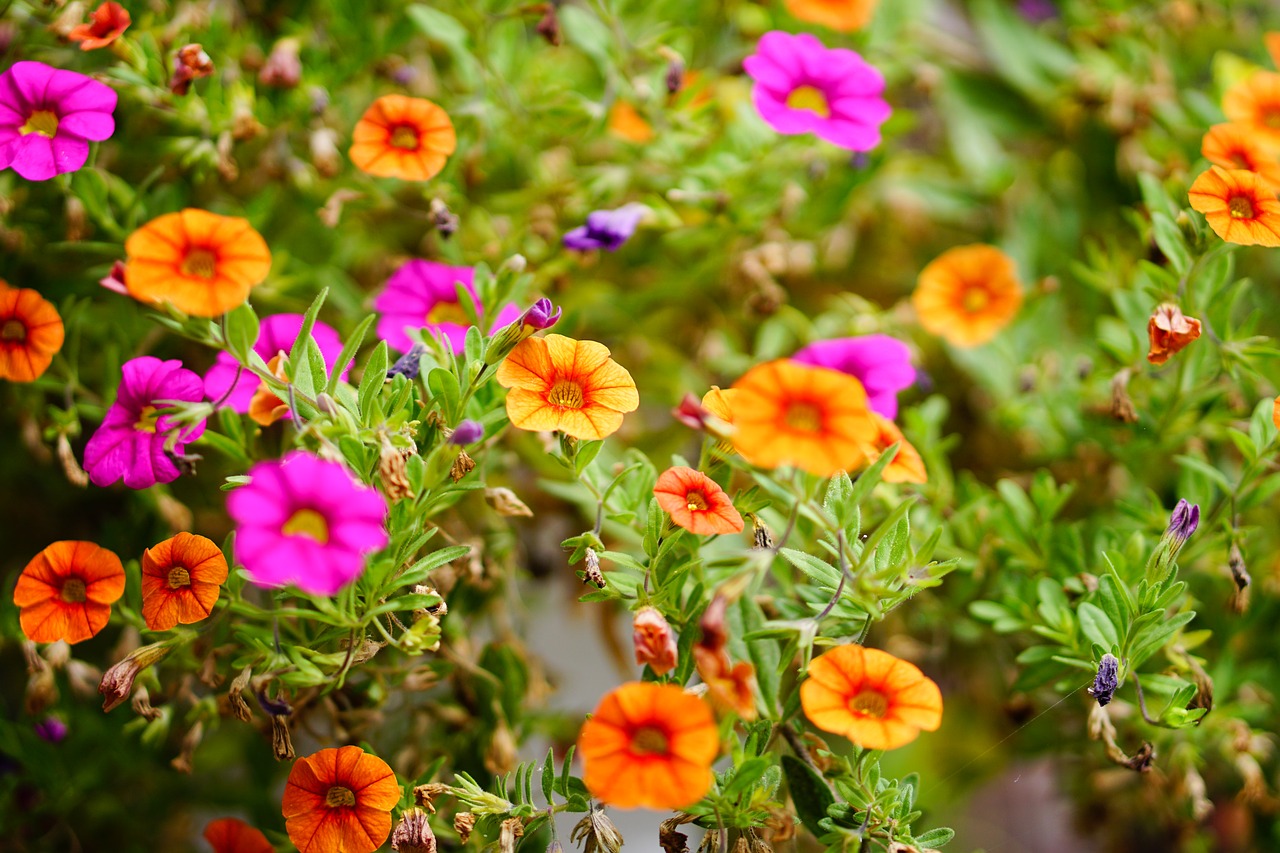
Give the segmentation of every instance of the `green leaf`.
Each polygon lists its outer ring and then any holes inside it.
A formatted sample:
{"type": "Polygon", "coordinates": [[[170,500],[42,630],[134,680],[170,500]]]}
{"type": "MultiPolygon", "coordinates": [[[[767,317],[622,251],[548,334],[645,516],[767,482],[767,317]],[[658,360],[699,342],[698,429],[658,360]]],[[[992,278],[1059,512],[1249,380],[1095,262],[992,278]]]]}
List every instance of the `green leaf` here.
{"type": "Polygon", "coordinates": [[[816,837],[821,834],[817,823],[827,816],[828,808],[835,804],[835,798],[829,786],[819,773],[804,761],[792,755],[782,755],[781,764],[800,824],[808,828],[816,837]]]}
{"type": "Polygon", "coordinates": [[[326,393],[332,395],[335,391],[347,366],[352,362],[369,329],[376,320],[376,315],[370,314],[365,317],[348,338],[338,358],[335,362],[335,367],[325,387],[326,393]]]}
{"type": "Polygon", "coordinates": [[[833,591],[839,584],[841,571],[816,557],[794,549],[783,548],[780,553],[789,562],[795,567],[833,591]]]}
{"type": "Polygon", "coordinates": [[[385,382],[388,365],[388,346],[386,341],[380,341],[369,358],[365,365],[358,392],[358,406],[362,422],[366,424],[371,424],[373,402],[379,393],[385,382]]]}
{"type": "Polygon", "coordinates": [[[552,798],[555,779],[554,766],[554,750],[549,748],[548,752],[544,761],[541,777],[541,788],[544,798],[549,805],[553,803],[552,798]]]}
{"type": "Polygon", "coordinates": [[[226,347],[241,365],[248,362],[248,354],[257,340],[259,333],[259,321],[251,304],[244,302],[225,315],[226,331],[226,347]]]}
{"type": "Polygon", "coordinates": [[[1156,244],[1169,261],[1178,275],[1183,275],[1190,269],[1193,262],[1185,241],[1177,226],[1167,213],[1155,211],[1152,215],[1153,234],[1156,244]]]}
{"type": "Polygon", "coordinates": [[[954,839],[956,834],[954,830],[946,827],[937,827],[915,838],[916,845],[922,848],[940,848],[954,839]]]}
{"type": "Polygon", "coordinates": [[[1077,615],[1082,632],[1090,641],[1100,645],[1109,651],[1118,650],[1120,641],[1119,632],[1103,610],[1095,605],[1087,602],[1080,604],[1077,610],[1077,615]]]}
{"type": "Polygon", "coordinates": [[[303,323],[289,354],[289,362],[296,368],[302,363],[306,353],[306,342],[311,340],[311,333],[320,311],[328,294],[328,288],[324,288],[313,301],[304,316],[303,323]]]}

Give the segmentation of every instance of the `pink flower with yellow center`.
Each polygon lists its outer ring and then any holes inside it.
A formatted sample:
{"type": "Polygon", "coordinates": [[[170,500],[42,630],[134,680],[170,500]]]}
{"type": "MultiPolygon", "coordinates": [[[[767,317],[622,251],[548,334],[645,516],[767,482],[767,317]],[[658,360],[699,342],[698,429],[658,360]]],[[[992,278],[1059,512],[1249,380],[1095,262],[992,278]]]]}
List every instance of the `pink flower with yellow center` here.
{"type": "MultiPolygon", "coordinates": [[[[382,314],[378,324],[378,335],[392,348],[403,353],[409,352],[413,345],[406,329],[422,329],[443,334],[449,341],[455,353],[462,353],[470,322],[458,295],[458,285],[462,287],[479,311],[480,307],[474,283],[474,268],[458,267],[420,259],[412,259],[401,265],[388,280],[385,288],[374,301],[374,308],[382,314]]],[[[490,314],[489,333],[514,322],[522,314],[515,304],[507,304],[494,314],[490,314]]]]}
{"type": "Polygon", "coordinates": [[[80,169],[87,161],[91,141],[102,141],[111,137],[115,129],[113,113],[117,103],[117,93],[108,86],[83,74],[57,69],[40,62],[21,60],[0,75],[0,169],[12,168],[26,180],[41,181],[80,169]]]}

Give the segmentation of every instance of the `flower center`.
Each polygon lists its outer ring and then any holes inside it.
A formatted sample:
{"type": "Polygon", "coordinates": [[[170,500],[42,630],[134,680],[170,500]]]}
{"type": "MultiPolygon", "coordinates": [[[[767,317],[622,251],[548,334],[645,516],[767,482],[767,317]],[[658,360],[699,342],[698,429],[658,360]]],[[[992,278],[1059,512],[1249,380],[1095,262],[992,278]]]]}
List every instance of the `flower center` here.
{"type": "Polygon", "coordinates": [[[669,748],[668,739],[665,733],[658,728],[646,726],[637,730],[632,737],[631,745],[634,752],[642,754],[666,755],[669,748]]]}
{"type": "Polygon", "coordinates": [[[698,511],[707,510],[709,505],[704,496],[701,492],[693,491],[686,495],[687,508],[692,511],[698,511]]]}
{"type": "Polygon", "coordinates": [[[140,412],[138,419],[134,425],[135,430],[154,434],[157,430],[158,415],[157,414],[157,407],[148,405],[143,407],[140,412]]]}
{"type": "Polygon", "coordinates": [[[329,540],[329,528],[326,518],[320,513],[313,509],[305,508],[296,511],[285,523],[281,530],[286,535],[301,535],[309,537],[321,544],[326,544],[329,540]]]}
{"type": "Polygon", "coordinates": [[[1229,212],[1232,218],[1239,219],[1253,219],[1255,216],[1255,210],[1252,202],[1247,196],[1239,195],[1231,197],[1228,203],[1229,212]]]}
{"type": "Polygon", "coordinates": [[[803,432],[816,433],[821,430],[822,422],[822,411],[817,405],[807,402],[794,402],[789,405],[784,416],[784,422],[787,427],[803,432]]]}
{"type": "Polygon", "coordinates": [[[168,587],[172,590],[183,588],[191,585],[190,575],[188,571],[185,567],[178,566],[173,568],[169,571],[168,578],[168,587]]]}
{"type": "Polygon", "coordinates": [[[962,305],[965,311],[969,313],[976,313],[985,309],[989,304],[991,300],[990,295],[985,288],[979,287],[970,287],[965,290],[962,299],[962,305]]]}
{"type": "Polygon", "coordinates": [[[33,133],[37,133],[49,138],[55,137],[59,123],[57,114],[48,110],[37,110],[30,115],[20,131],[24,136],[33,133]]]}
{"type": "Polygon", "coordinates": [[[27,334],[26,326],[20,321],[15,319],[10,319],[0,326],[0,340],[7,341],[16,341],[20,342],[25,341],[27,334]]]}
{"type": "Polygon", "coordinates": [[[86,586],[83,580],[77,577],[69,577],[62,585],[60,592],[61,600],[67,603],[76,604],[82,603],[86,601],[86,586]]]}
{"type": "Polygon", "coordinates": [[[466,326],[470,323],[461,305],[456,302],[440,302],[431,308],[425,320],[429,324],[449,323],[466,326]]]}
{"type": "Polygon", "coordinates": [[[824,92],[812,86],[802,85],[792,90],[787,98],[786,105],[793,109],[808,110],[824,118],[829,117],[830,113],[828,102],[824,92]]]}
{"type": "Polygon", "coordinates": [[[1230,156],[1230,160],[1237,168],[1251,171],[1255,168],[1249,157],[1242,151],[1237,150],[1232,152],[1230,156]]]}
{"type": "Polygon", "coordinates": [[[331,808],[350,807],[355,806],[356,802],[355,796],[351,789],[343,786],[331,786],[326,793],[325,801],[326,805],[331,808]]]}
{"type": "Polygon", "coordinates": [[[401,125],[394,129],[389,141],[391,146],[395,148],[411,151],[417,150],[419,146],[419,135],[415,129],[406,125],[401,125]]]}
{"type": "Polygon", "coordinates": [[[849,703],[850,710],[855,713],[880,719],[884,717],[888,710],[888,700],[886,696],[878,691],[870,689],[862,689],[849,703]]]}
{"type": "Polygon", "coordinates": [[[206,249],[193,249],[187,252],[179,268],[184,275],[206,279],[213,279],[216,274],[216,267],[217,257],[215,253],[206,249]]]}
{"type": "Polygon", "coordinates": [[[578,383],[568,380],[561,380],[554,385],[548,395],[548,402],[553,405],[565,408],[580,409],[584,403],[584,397],[582,388],[578,383]]]}

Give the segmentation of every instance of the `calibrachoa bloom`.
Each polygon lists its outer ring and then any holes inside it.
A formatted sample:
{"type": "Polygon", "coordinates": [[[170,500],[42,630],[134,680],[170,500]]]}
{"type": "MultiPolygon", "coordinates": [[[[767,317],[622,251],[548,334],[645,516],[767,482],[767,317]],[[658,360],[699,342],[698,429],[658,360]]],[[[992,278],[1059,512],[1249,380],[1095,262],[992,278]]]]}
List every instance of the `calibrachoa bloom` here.
{"type": "Polygon", "coordinates": [[[785,0],[785,5],[789,13],[800,20],[820,24],[841,32],[855,31],[867,25],[870,21],[878,4],[878,0],[785,0]]]}
{"type": "Polygon", "coordinates": [[[207,537],[182,532],[144,551],[141,563],[142,614],[149,629],[157,631],[168,630],[176,625],[199,622],[211,614],[228,574],[228,565],[220,548],[207,537]]]}
{"type": "MultiPolygon", "coordinates": [[[[261,426],[266,427],[282,419],[292,417],[288,404],[279,397],[269,384],[264,379],[251,398],[248,410],[249,418],[261,426]]],[[[285,368],[288,357],[283,353],[279,353],[267,362],[267,371],[279,381],[287,383],[289,378],[285,368]]]]}
{"type": "Polygon", "coordinates": [[[658,610],[647,605],[636,612],[633,621],[633,643],[636,663],[643,666],[647,664],[656,675],[663,675],[674,669],[678,662],[678,650],[675,635],[667,621],[658,610]]]}
{"type": "Polygon", "coordinates": [[[622,808],[644,807],[663,810],[679,809],[694,804],[706,794],[712,783],[711,766],[720,749],[716,724],[708,704],[677,686],[632,681],[607,694],[582,728],[578,740],[578,753],[584,760],[584,781],[590,793],[601,801],[622,808]]]}
{"type": "Polygon", "coordinates": [[[354,481],[341,462],[323,460],[303,451],[292,451],[279,460],[262,461],[249,469],[250,483],[231,492],[226,503],[230,515],[237,524],[235,554],[258,586],[275,587],[291,583],[309,594],[330,596],[362,574],[366,554],[386,546],[388,539],[384,526],[388,508],[376,489],[354,481]]]}
{"type": "Polygon", "coordinates": [[[616,100],[611,108],[607,120],[607,128],[609,132],[627,141],[640,144],[651,141],[655,135],[652,127],[639,113],[632,104],[621,100],[616,100]]]}
{"type": "Polygon", "coordinates": [[[922,484],[928,481],[927,473],[923,461],[915,447],[908,442],[894,422],[877,413],[873,413],[873,418],[878,429],[878,433],[873,443],[866,448],[869,459],[875,460],[883,452],[896,443],[900,445],[893,459],[882,471],[881,478],[886,483],[909,483],[922,484]]]}
{"type": "Polygon", "coordinates": [[[958,347],[973,347],[987,342],[1018,313],[1023,297],[1013,261],[996,247],[978,244],[949,249],[922,269],[912,300],[922,327],[958,347]]]}
{"type": "MultiPolygon", "coordinates": [[[[255,391],[264,383],[257,376],[246,370],[238,372],[236,358],[228,353],[220,351],[214,363],[204,375],[204,389],[206,397],[212,401],[222,400],[223,404],[241,413],[247,412],[255,391]]],[[[278,314],[262,318],[257,339],[252,348],[267,363],[280,352],[290,353],[304,322],[303,314],[278,314]]],[[[317,320],[313,326],[311,335],[323,356],[326,369],[330,372],[334,370],[343,345],[339,334],[330,326],[317,320]]],[[[350,363],[343,368],[342,377],[345,379],[351,368],[350,363]]]]}
{"type": "Polygon", "coordinates": [[[913,741],[921,730],[934,731],[941,725],[942,699],[938,686],[914,665],[882,651],[857,645],[841,645],[812,660],[806,680],[800,686],[801,703],[806,716],[816,727],[845,737],[855,744],[867,749],[894,749],[913,741]]]}
{"type": "Polygon", "coordinates": [[[356,167],[371,175],[424,182],[439,173],[456,147],[456,134],[451,120],[443,109],[431,101],[392,93],[376,99],[355,126],[349,156],[356,167]]]}
{"type": "Polygon", "coordinates": [[[1204,157],[1213,164],[1229,170],[1240,169],[1256,173],[1275,188],[1280,188],[1280,163],[1272,146],[1251,126],[1239,123],[1220,123],[1212,126],[1203,138],[1201,150],[1204,157]]]}
{"type": "Polygon", "coordinates": [[[1259,175],[1250,171],[1213,166],[1194,180],[1189,191],[1189,198],[1192,208],[1204,214],[1212,230],[1225,241],[1241,245],[1280,246],[1280,200],[1276,199],[1275,189],[1259,175]]]}
{"type": "Polygon", "coordinates": [[[567,248],[583,251],[602,248],[611,251],[615,251],[628,241],[649,209],[644,204],[632,203],[613,210],[598,210],[589,214],[585,225],[567,232],[563,237],[563,243],[567,248]]]}
{"type": "Polygon", "coordinates": [[[0,379],[21,383],[31,382],[43,375],[64,343],[64,325],[55,307],[34,290],[22,288],[11,288],[0,279],[0,379]]]}
{"type": "Polygon", "coordinates": [[[126,284],[129,294],[140,301],[151,303],[167,301],[180,311],[199,317],[216,317],[244,302],[252,288],[264,281],[270,269],[271,254],[263,238],[245,219],[220,215],[189,207],[181,212],[162,215],[138,229],[126,241],[126,284]]]}
{"type": "Polygon", "coordinates": [[[791,357],[791,361],[840,371],[858,379],[866,392],[869,409],[891,420],[896,418],[898,408],[897,394],[912,385],[916,379],[916,370],[911,364],[910,350],[905,343],[885,335],[874,334],[821,341],[805,346],[791,357]]]}
{"type": "Polygon", "coordinates": [[[754,80],[753,101],[761,117],[775,130],[783,134],[815,133],[818,137],[841,147],[856,151],[870,151],[881,142],[880,126],[889,118],[892,109],[882,96],[884,81],[882,75],[855,52],[845,49],[828,49],[813,35],[770,31],[760,38],[756,53],[743,60],[743,67],[754,80]]]}
{"type": "MultiPolygon", "coordinates": [[[[378,324],[378,335],[397,351],[408,352],[414,345],[406,332],[406,328],[421,328],[441,333],[447,338],[455,353],[460,353],[464,350],[466,333],[470,323],[458,297],[457,285],[461,284],[479,308],[478,297],[474,284],[474,269],[470,267],[457,267],[426,260],[412,259],[401,265],[388,280],[384,289],[375,300],[374,309],[382,314],[378,324]]],[[[513,322],[522,315],[517,305],[507,304],[490,319],[489,328],[490,333],[513,322]]]]}
{"type": "Polygon", "coordinates": [[[77,25],[67,34],[70,41],[79,41],[81,50],[87,51],[108,46],[123,34],[131,23],[131,15],[117,2],[105,2],[92,12],[92,23],[77,25]]]}
{"type": "MultiPolygon", "coordinates": [[[[199,376],[183,367],[180,361],[144,356],[127,361],[122,366],[122,378],[115,401],[108,410],[104,419],[85,447],[84,466],[95,486],[107,486],[121,479],[128,488],[139,489],[176,480],[181,472],[166,450],[171,432],[180,428],[167,417],[156,414],[171,401],[199,402],[204,399],[204,388],[199,376]]],[[[205,422],[201,422],[183,428],[171,449],[175,456],[184,455],[186,445],[204,433],[205,422]]]]}
{"type": "Polygon", "coordinates": [[[739,395],[735,389],[721,389],[715,385],[710,390],[704,394],[701,403],[706,410],[726,424],[732,425],[734,421],[734,413],[733,408],[739,395]]]}
{"type": "Polygon", "coordinates": [[[392,827],[391,810],[399,803],[401,791],[393,771],[382,759],[355,746],[325,749],[295,762],[287,780],[282,805],[288,836],[301,853],[371,853],[379,848],[389,835],[392,827]]]}
{"type": "Polygon", "coordinates": [[[57,716],[49,716],[35,724],[35,730],[38,736],[50,743],[59,743],[65,738],[69,730],[67,724],[57,716]]]}
{"type": "Polygon", "coordinates": [[[213,849],[213,853],[274,853],[275,849],[261,831],[236,818],[227,817],[213,820],[208,823],[203,832],[203,836],[213,849]]]}
{"type": "Polygon", "coordinates": [[[40,62],[19,61],[0,75],[0,169],[12,168],[25,179],[39,181],[80,169],[88,161],[89,142],[107,140],[116,129],[113,115],[118,95],[108,86],[82,74],[53,68],[40,62]]]}
{"type": "Polygon", "coordinates": [[[1177,305],[1166,303],[1158,306],[1149,319],[1148,327],[1150,347],[1147,357],[1150,363],[1160,365],[1165,363],[1174,355],[1199,337],[1201,333],[1201,321],[1195,318],[1185,317],[1177,305]]]}
{"type": "Polygon", "coordinates": [[[559,431],[583,440],[601,439],[615,432],[621,425],[624,413],[638,409],[639,399],[635,384],[629,372],[611,359],[609,348],[595,341],[580,341],[554,334],[544,337],[530,337],[518,344],[499,367],[495,378],[504,387],[509,388],[506,403],[507,414],[513,426],[530,431],[559,431]]]}
{"type": "Polygon", "coordinates": [[[728,496],[718,484],[703,473],[687,467],[678,466],[667,469],[658,479],[654,491],[659,506],[671,516],[672,522],[695,534],[706,535],[741,532],[744,528],[743,519],[728,496]]]}
{"type": "Polygon", "coordinates": [[[1280,74],[1266,71],[1258,71],[1230,87],[1224,94],[1222,108],[1229,120],[1246,124],[1273,142],[1280,143],[1280,74]]]}
{"type": "Polygon", "coordinates": [[[20,608],[20,624],[24,634],[33,642],[50,643],[62,640],[74,644],[95,636],[109,621],[111,604],[120,598],[125,588],[125,575],[120,559],[112,552],[88,541],[59,541],[48,546],[32,559],[22,571],[14,591],[14,604],[20,608]]]}

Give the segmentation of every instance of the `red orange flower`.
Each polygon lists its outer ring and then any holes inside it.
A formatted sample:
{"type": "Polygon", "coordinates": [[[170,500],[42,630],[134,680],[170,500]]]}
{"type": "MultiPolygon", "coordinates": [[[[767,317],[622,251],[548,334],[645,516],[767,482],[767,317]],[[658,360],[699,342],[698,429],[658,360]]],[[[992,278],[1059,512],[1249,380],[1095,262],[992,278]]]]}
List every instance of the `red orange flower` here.
{"type": "Polygon", "coordinates": [[[158,631],[167,630],[178,624],[191,624],[202,620],[211,614],[228,574],[228,565],[220,548],[208,538],[183,532],[146,550],[141,560],[143,606],[142,613],[148,628],[158,631]]]}
{"type": "Polygon", "coordinates": [[[1199,337],[1201,333],[1201,321],[1195,318],[1186,317],[1176,305],[1166,303],[1158,306],[1149,319],[1148,327],[1150,347],[1147,358],[1150,363],[1161,366],[1173,356],[1199,337]]]}
{"type": "Polygon", "coordinates": [[[655,134],[653,128],[639,113],[634,106],[625,101],[619,100],[614,102],[607,119],[607,128],[610,133],[630,142],[641,144],[651,141],[655,134]]]}
{"type": "Polygon", "coordinates": [[[82,24],[72,28],[67,37],[72,41],[80,41],[80,49],[86,51],[106,47],[120,37],[131,24],[131,15],[117,2],[104,2],[92,14],[92,23],[82,24]]]}
{"type": "Polygon", "coordinates": [[[296,761],[286,783],[282,807],[288,836],[301,853],[371,853],[379,848],[390,833],[392,824],[390,812],[399,802],[401,791],[393,771],[383,760],[355,746],[325,749],[296,761]]]}
{"type": "Polygon", "coordinates": [[[262,237],[246,220],[189,208],[180,212],[162,215],[135,231],[127,240],[125,246],[128,257],[125,270],[126,284],[129,294],[140,301],[154,303],[166,301],[187,314],[204,317],[218,316],[244,302],[251,289],[265,279],[270,268],[271,255],[262,237]]]}
{"type": "Polygon", "coordinates": [[[696,534],[705,535],[741,532],[744,528],[743,519],[721,487],[704,474],[688,467],[678,466],[667,469],[658,479],[654,491],[659,506],[670,515],[674,523],[696,534]]]}
{"type": "Polygon", "coordinates": [[[785,0],[785,5],[789,13],[800,20],[820,24],[841,32],[847,32],[860,29],[868,24],[874,13],[879,0],[785,0]]]}
{"type": "Polygon", "coordinates": [[[121,560],[112,552],[88,541],[59,541],[48,546],[29,562],[21,574],[14,591],[14,602],[20,609],[20,624],[25,635],[33,642],[48,643],[63,640],[73,644],[94,637],[109,621],[111,606],[124,593],[125,577],[121,560]]]}
{"type": "Polygon", "coordinates": [[[953,248],[943,253],[921,271],[912,301],[923,328],[959,347],[973,347],[987,342],[1017,314],[1023,299],[1013,260],[993,246],[978,244],[953,248]]]}
{"type": "Polygon", "coordinates": [[[579,733],[578,750],[584,761],[584,783],[594,797],[621,808],[679,809],[693,804],[704,796],[712,784],[711,766],[719,751],[718,730],[710,709],[703,700],[682,690],[679,686],[632,681],[607,694],[579,733]]]}
{"type": "Polygon", "coordinates": [[[906,439],[894,422],[873,411],[872,416],[878,429],[878,433],[874,441],[866,447],[867,456],[873,460],[895,443],[900,444],[893,460],[882,470],[881,479],[886,483],[911,483],[922,484],[928,481],[927,473],[923,461],[918,452],[906,439]]]}
{"type": "Polygon", "coordinates": [[[1280,73],[1259,70],[1229,88],[1223,98],[1223,111],[1230,121],[1247,124],[1271,141],[1280,142],[1280,73]]]}
{"type": "Polygon", "coordinates": [[[894,749],[915,740],[921,730],[934,731],[940,726],[942,711],[941,694],[936,684],[912,664],[882,651],[857,645],[841,645],[812,660],[807,678],[800,686],[801,702],[805,715],[818,728],[844,736],[855,744],[867,749],[894,749]]]}
{"type": "Polygon", "coordinates": [[[213,849],[213,853],[274,853],[274,848],[261,831],[236,818],[227,817],[213,820],[208,823],[203,832],[203,836],[213,849]]]}
{"type": "Polygon", "coordinates": [[[1274,188],[1280,188],[1280,162],[1276,158],[1274,149],[1250,126],[1238,123],[1221,123],[1211,127],[1202,140],[1202,154],[1210,162],[1225,169],[1241,169],[1257,173],[1274,188]]]}
{"type": "Polygon", "coordinates": [[[1244,245],[1280,246],[1280,202],[1276,197],[1274,189],[1257,174],[1243,170],[1228,170],[1213,166],[1194,181],[1188,193],[1192,208],[1204,214],[1210,226],[1219,237],[1228,242],[1244,245]]]}
{"type": "Polygon", "coordinates": [[[45,372],[64,342],[64,326],[56,309],[35,290],[9,287],[0,279],[0,379],[24,383],[33,381],[45,372]]]}
{"type": "Polygon", "coordinates": [[[709,699],[720,708],[731,710],[744,720],[753,722],[758,716],[755,697],[756,681],[754,666],[746,661],[733,664],[724,648],[716,651],[698,643],[692,649],[699,676],[707,686],[709,699]]]}
{"type": "Polygon", "coordinates": [[[349,156],[356,167],[371,175],[421,181],[430,179],[442,170],[448,158],[456,150],[456,133],[450,118],[442,108],[428,100],[393,94],[380,97],[369,107],[354,128],[349,156]]]}

